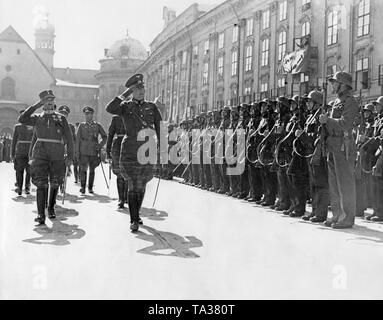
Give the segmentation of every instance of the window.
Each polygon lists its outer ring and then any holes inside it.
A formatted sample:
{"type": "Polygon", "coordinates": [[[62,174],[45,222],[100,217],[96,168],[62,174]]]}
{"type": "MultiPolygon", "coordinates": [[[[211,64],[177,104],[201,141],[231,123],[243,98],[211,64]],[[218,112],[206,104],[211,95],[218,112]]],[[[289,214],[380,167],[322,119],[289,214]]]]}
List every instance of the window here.
{"type": "Polygon", "coordinates": [[[286,51],[287,41],[286,37],[287,39],[286,31],[281,31],[279,35],[278,46],[278,61],[281,61],[285,55],[286,51]]]}
{"type": "Polygon", "coordinates": [[[287,0],[285,0],[281,2],[279,8],[279,20],[282,21],[287,19],[287,0]]]}
{"type": "Polygon", "coordinates": [[[249,83],[247,83],[245,88],[244,93],[246,95],[250,95],[251,93],[251,87],[249,83]]]}
{"type": "Polygon", "coordinates": [[[262,20],[263,22],[263,29],[266,29],[270,27],[270,12],[271,11],[267,10],[263,12],[262,20]]]}
{"type": "Polygon", "coordinates": [[[308,22],[303,23],[302,26],[301,32],[301,36],[304,37],[310,34],[310,22],[306,21],[308,22]]]}
{"type": "Polygon", "coordinates": [[[232,66],[231,75],[234,76],[237,74],[238,62],[238,53],[237,51],[233,51],[232,54],[232,66]]]}
{"type": "Polygon", "coordinates": [[[301,83],[304,83],[309,82],[309,76],[304,73],[301,73],[301,83]]]}
{"type": "Polygon", "coordinates": [[[224,59],[222,56],[218,58],[218,75],[219,77],[223,77],[224,65],[224,59]]]}
{"type": "Polygon", "coordinates": [[[359,58],[361,59],[357,59],[356,72],[357,70],[357,90],[360,89],[367,89],[369,86],[369,58],[359,58]]]}
{"type": "Polygon", "coordinates": [[[337,66],[335,65],[331,65],[327,67],[327,75],[330,76],[334,75],[337,71],[337,66]]]}
{"type": "Polygon", "coordinates": [[[277,84],[278,88],[282,88],[286,87],[286,79],[284,78],[279,78],[277,82],[277,84]]]}
{"type": "Polygon", "coordinates": [[[267,82],[264,80],[262,80],[261,85],[261,92],[268,92],[268,82],[267,82]]]}
{"type": "Polygon", "coordinates": [[[209,65],[208,63],[204,63],[203,76],[203,85],[209,84],[208,83],[208,75],[209,65]]]}
{"type": "Polygon", "coordinates": [[[1,98],[5,100],[15,100],[15,82],[12,78],[8,77],[5,77],[1,82],[1,98]]]}
{"type": "Polygon", "coordinates": [[[246,31],[246,36],[248,37],[253,35],[253,18],[249,18],[248,20],[247,18],[246,31]]]}
{"type": "Polygon", "coordinates": [[[358,9],[358,31],[357,33],[358,37],[364,36],[369,34],[370,24],[370,0],[363,0],[359,2],[358,9]]]}
{"type": "Polygon", "coordinates": [[[246,47],[246,54],[245,67],[245,71],[247,72],[252,70],[252,63],[253,47],[250,45],[246,47]]]}
{"type": "Polygon", "coordinates": [[[238,41],[239,28],[238,25],[234,25],[233,29],[232,42],[234,43],[238,41]]]}
{"type": "Polygon", "coordinates": [[[333,11],[329,13],[328,18],[328,33],[327,38],[328,36],[327,43],[328,45],[332,45],[337,43],[338,41],[338,13],[337,11],[333,11]]]}
{"type": "Polygon", "coordinates": [[[209,50],[209,40],[206,40],[204,44],[204,53],[205,55],[208,54],[209,50]]]}
{"type": "Polygon", "coordinates": [[[198,55],[198,45],[197,45],[193,47],[193,55],[196,56],[198,55]]]}
{"type": "Polygon", "coordinates": [[[220,33],[219,35],[218,42],[218,49],[220,49],[224,48],[224,33],[220,33]]]}
{"type": "Polygon", "coordinates": [[[367,58],[362,58],[357,60],[357,70],[355,71],[359,71],[368,70],[369,59],[367,58]]]}
{"type": "Polygon", "coordinates": [[[262,49],[261,62],[261,66],[267,66],[269,63],[269,39],[264,39],[262,42],[262,49]]]}
{"type": "Polygon", "coordinates": [[[182,65],[185,66],[187,62],[187,51],[183,51],[182,56],[182,65]]]}

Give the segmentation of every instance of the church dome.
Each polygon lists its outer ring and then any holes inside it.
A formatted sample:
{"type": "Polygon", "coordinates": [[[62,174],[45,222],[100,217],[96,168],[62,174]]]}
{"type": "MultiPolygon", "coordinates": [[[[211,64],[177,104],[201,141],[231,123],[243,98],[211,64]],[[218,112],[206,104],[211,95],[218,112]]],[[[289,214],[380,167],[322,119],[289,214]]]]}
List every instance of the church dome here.
{"type": "Polygon", "coordinates": [[[122,39],[117,41],[109,48],[107,56],[116,59],[134,59],[141,60],[145,61],[147,59],[148,55],[146,50],[142,43],[136,39],[130,37],[128,33],[126,37],[122,39]]]}

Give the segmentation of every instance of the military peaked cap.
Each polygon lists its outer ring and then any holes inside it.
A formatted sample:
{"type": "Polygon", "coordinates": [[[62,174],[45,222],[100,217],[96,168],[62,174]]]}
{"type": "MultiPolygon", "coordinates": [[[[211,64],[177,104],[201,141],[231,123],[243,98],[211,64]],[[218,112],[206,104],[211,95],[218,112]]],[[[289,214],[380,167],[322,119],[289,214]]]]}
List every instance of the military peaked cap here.
{"type": "Polygon", "coordinates": [[[43,100],[47,98],[55,98],[55,95],[54,95],[52,90],[44,90],[46,91],[42,91],[39,95],[39,97],[42,101],[43,100]]]}
{"type": "Polygon", "coordinates": [[[134,75],[128,79],[125,85],[128,89],[129,88],[136,85],[143,85],[144,83],[143,79],[143,75],[141,74],[136,74],[134,75]]]}

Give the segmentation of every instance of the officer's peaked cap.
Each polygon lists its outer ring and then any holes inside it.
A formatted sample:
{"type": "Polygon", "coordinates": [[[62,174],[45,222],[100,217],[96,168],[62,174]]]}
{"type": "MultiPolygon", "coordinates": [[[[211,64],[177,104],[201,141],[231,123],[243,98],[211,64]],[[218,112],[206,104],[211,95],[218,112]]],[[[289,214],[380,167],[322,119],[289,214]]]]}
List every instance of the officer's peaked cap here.
{"type": "Polygon", "coordinates": [[[52,90],[44,90],[46,91],[42,91],[39,95],[39,97],[42,101],[43,100],[47,98],[55,98],[55,95],[54,95],[52,90]]]}
{"type": "Polygon", "coordinates": [[[134,75],[128,79],[125,85],[128,89],[129,88],[136,85],[143,85],[144,83],[143,78],[143,74],[136,74],[134,75]]]}

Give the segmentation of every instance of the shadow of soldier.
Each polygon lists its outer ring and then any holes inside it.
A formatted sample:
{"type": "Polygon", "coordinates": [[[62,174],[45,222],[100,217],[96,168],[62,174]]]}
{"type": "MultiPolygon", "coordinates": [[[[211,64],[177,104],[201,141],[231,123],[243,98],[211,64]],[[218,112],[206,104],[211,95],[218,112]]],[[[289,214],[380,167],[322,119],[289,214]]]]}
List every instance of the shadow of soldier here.
{"type": "Polygon", "coordinates": [[[76,210],[72,209],[67,209],[57,206],[56,207],[56,219],[52,220],[52,227],[48,227],[47,225],[36,226],[33,230],[41,236],[30,239],[23,240],[23,242],[42,245],[41,244],[49,245],[62,246],[68,245],[71,243],[70,240],[80,239],[85,236],[86,232],[78,227],[78,225],[72,225],[61,222],[66,220],[71,217],[75,217],[79,214],[76,210]]]}
{"type": "Polygon", "coordinates": [[[141,208],[140,213],[140,217],[142,217],[146,218],[150,220],[157,221],[163,221],[168,217],[168,213],[164,211],[158,210],[154,208],[141,208]]]}
{"type": "Polygon", "coordinates": [[[136,252],[150,255],[161,256],[170,256],[182,258],[197,258],[201,257],[189,249],[194,248],[202,247],[203,245],[202,241],[193,236],[188,236],[184,237],[173,233],[155,230],[156,229],[146,226],[141,226],[140,228],[145,230],[150,233],[146,233],[139,231],[136,235],[137,238],[143,240],[154,243],[152,245],[139,250],[136,252]],[[170,253],[161,253],[160,250],[170,250],[170,253]]]}
{"type": "Polygon", "coordinates": [[[35,196],[30,194],[25,197],[23,196],[17,196],[12,198],[12,200],[18,203],[28,204],[32,204],[35,203],[35,196]]]}
{"type": "Polygon", "coordinates": [[[114,198],[107,196],[102,195],[95,193],[92,195],[83,195],[78,199],[82,199],[94,201],[98,201],[99,203],[103,203],[105,204],[113,202],[119,200],[116,198],[114,198]]]}
{"type": "MultiPolygon", "coordinates": [[[[65,196],[65,201],[67,201],[71,203],[76,204],[82,203],[82,201],[80,201],[80,197],[76,195],[71,195],[73,194],[66,193],[65,196]]],[[[62,194],[59,194],[57,197],[58,202],[62,202],[63,197],[62,194]]]]}

